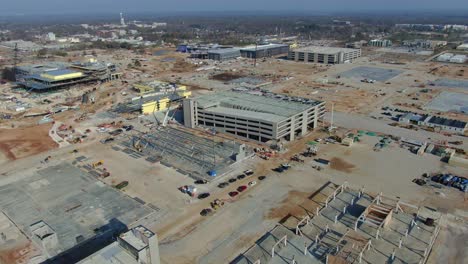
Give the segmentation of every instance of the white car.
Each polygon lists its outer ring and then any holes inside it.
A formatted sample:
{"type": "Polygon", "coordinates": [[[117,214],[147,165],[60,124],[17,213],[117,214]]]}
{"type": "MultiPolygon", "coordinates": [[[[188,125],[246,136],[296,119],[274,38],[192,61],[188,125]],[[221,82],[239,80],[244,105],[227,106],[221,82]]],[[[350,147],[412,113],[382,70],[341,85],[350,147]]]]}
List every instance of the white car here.
{"type": "Polygon", "coordinates": [[[251,187],[255,185],[256,185],[256,181],[252,181],[248,183],[248,186],[251,187]]]}
{"type": "Polygon", "coordinates": [[[100,133],[104,133],[108,131],[108,129],[104,127],[100,127],[96,130],[100,133]]]}

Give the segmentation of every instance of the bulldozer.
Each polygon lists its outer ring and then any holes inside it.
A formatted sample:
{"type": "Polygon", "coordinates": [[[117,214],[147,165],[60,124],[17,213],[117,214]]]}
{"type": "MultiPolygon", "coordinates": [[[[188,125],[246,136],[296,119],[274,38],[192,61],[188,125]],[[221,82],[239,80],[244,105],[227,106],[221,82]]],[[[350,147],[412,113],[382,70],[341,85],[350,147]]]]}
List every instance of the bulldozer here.
{"type": "Polygon", "coordinates": [[[104,161],[103,163],[103,160],[101,160],[94,163],[92,163],[92,167],[95,168],[99,166],[103,165],[104,161]]]}

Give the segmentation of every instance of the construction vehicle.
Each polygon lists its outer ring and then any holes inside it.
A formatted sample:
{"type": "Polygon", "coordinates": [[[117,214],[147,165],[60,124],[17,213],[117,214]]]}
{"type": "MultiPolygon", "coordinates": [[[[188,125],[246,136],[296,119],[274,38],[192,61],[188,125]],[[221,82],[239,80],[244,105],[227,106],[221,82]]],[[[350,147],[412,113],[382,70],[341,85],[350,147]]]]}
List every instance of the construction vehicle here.
{"type": "Polygon", "coordinates": [[[135,141],[134,142],[133,146],[138,152],[142,152],[143,149],[141,143],[140,145],[140,141],[139,139],[135,141]]]}
{"type": "Polygon", "coordinates": [[[115,188],[120,190],[126,187],[127,185],[128,187],[129,182],[127,181],[123,181],[121,182],[113,187],[115,187],[115,188]]]}
{"type": "Polygon", "coordinates": [[[103,160],[99,160],[101,161],[98,161],[94,163],[92,163],[92,167],[95,168],[99,166],[103,165],[104,161],[103,160]]]}
{"type": "Polygon", "coordinates": [[[177,90],[178,89],[174,88],[173,92],[170,96],[169,94],[169,99],[170,99],[167,106],[167,110],[164,117],[162,124],[163,127],[166,127],[168,122],[171,104],[172,104],[172,98],[174,98],[177,94],[177,90]]]}
{"type": "Polygon", "coordinates": [[[224,207],[224,201],[221,201],[220,199],[216,199],[210,203],[211,206],[214,210],[218,210],[217,209],[222,207],[223,205],[224,207]]]}
{"type": "Polygon", "coordinates": [[[295,161],[300,163],[304,163],[304,160],[299,157],[299,155],[295,154],[297,155],[292,156],[290,159],[291,161],[295,161]]]}

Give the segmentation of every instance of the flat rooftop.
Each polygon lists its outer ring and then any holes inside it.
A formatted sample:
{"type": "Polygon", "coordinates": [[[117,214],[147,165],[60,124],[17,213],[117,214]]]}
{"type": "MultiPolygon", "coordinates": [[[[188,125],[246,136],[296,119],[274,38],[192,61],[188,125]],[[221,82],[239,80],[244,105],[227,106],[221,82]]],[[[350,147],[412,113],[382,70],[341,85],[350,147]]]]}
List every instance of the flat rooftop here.
{"type": "Polygon", "coordinates": [[[90,174],[66,162],[37,171],[34,175],[0,187],[0,208],[27,236],[32,237],[30,225],[42,221],[48,225],[56,232],[58,239],[58,247],[49,250],[50,255],[53,256],[75,246],[81,241],[94,237],[99,229],[117,220],[127,226],[136,221],[148,215],[154,211],[119,191],[103,183],[90,174]]]}
{"type": "Polygon", "coordinates": [[[246,51],[258,51],[265,50],[273,48],[287,47],[290,45],[282,44],[268,44],[264,45],[258,45],[256,48],[255,45],[242,48],[239,50],[246,51]]]}
{"type": "Polygon", "coordinates": [[[281,98],[270,97],[243,92],[230,92],[221,92],[202,96],[195,99],[198,103],[198,106],[207,110],[208,111],[243,116],[247,118],[255,118],[262,119],[273,122],[277,122],[285,119],[304,111],[322,102],[313,100],[308,103],[304,103],[285,100],[281,98]]]}
{"type": "Polygon", "coordinates": [[[36,73],[53,71],[63,69],[70,65],[60,62],[46,62],[48,63],[40,64],[21,65],[17,67],[19,70],[26,71],[32,73],[36,73]]]}
{"type": "Polygon", "coordinates": [[[78,263],[83,264],[113,264],[117,263],[134,264],[138,264],[135,258],[131,255],[116,242],[115,242],[110,245],[102,249],[78,263]]]}
{"type": "Polygon", "coordinates": [[[292,51],[299,52],[319,53],[326,54],[336,54],[340,52],[353,52],[359,49],[344,48],[334,47],[333,47],[311,46],[306,47],[300,48],[299,48],[292,51]]]}
{"type": "Polygon", "coordinates": [[[212,49],[208,50],[208,53],[219,54],[228,54],[236,52],[240,52],[240,48],[225,48],[223,49],[212,49]]]}

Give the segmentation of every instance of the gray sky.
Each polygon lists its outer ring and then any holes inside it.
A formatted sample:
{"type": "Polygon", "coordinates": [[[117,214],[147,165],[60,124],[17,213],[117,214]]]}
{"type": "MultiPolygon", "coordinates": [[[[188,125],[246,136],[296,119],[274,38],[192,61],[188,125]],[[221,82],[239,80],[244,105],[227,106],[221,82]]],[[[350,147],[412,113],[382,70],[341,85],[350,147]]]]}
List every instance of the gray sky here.
{"type": "Polygon", "coordinates": [[[461,9],[468,10],[468,0],[421,0],[177,0],[173,1],[155,0],[2,0],[1,3],[0,15],[11,13],[33,13],[37,14],[46,13],[52,13],[103,12],[110,13],[123,11],[124,12],[152,12],[159,13],[167,11],[235,11],[243,10],[284,11],[344,11],[351,10],[355,11],[378,10],[384,11],[399,10],[403,10],[412,11],[420,9],[428,10],[447,9],[459,10],[461,9]]]}

